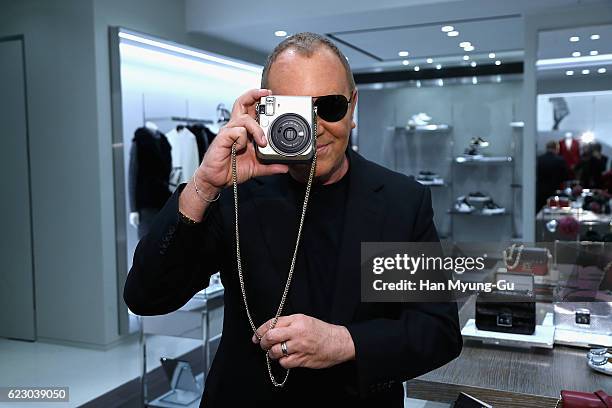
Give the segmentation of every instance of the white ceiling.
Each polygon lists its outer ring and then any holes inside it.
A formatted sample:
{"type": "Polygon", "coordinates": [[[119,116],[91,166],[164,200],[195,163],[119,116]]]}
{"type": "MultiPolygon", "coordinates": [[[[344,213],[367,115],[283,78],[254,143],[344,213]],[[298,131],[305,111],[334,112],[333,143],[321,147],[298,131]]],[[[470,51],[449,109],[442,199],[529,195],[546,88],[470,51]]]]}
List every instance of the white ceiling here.
{"type": "Polygon", "coordinates": [[[461,56],[467,54],[479,63],[492,63],[488,56],[489,52],[497,53],[496,58],[506,62],[522,60],[523,40],[523,18],[525,14],[588,2],[600,2],[600,0],[374,0],[317,0],[288,2],[279,0],[261,0],[257,1],[229,0],[214,2],[203,0],[186,0],[187,26],[189,31],[200,32],[245,46],[264,53],[269,53],[282,39],[273,35],[275,30],[286,30],[289,34],[304,31],[312,31],[331,35],[348,59],[354,71],[402,69],[402,59],[397,53],[401,50],[409,51],[410,68],[417,64],[423,66],[427,57],[434,58],[434,65],[440,63],[446,66],[466,65],[461,56]],[[449,37],[439,29],[448,23],[460,32],[458,37],[449,37]],[[457,45],[462,41],[470,41],[475,47],[474,51],[466,53],[457,45]]]}
{"type": "Polygon", "coordinates": [[[572,72],[571,78],[591,78],[612,75],[612,25],[606,25],[574,28],[559,30],[543,31],[539,33],[538,56],[538,77],[545,79],[563,78],[568,77],[567,72],[572,72]],[[591,39],[591,35],[599,35],[598,39],[591,39]],[[569,41],[573,37],[577,37],[579,41],[569,41]],[[580,52],[578,56],[572,55],[576,52],[580,52]],[[598,55],[592,55],[593,50],[598,55]]]}

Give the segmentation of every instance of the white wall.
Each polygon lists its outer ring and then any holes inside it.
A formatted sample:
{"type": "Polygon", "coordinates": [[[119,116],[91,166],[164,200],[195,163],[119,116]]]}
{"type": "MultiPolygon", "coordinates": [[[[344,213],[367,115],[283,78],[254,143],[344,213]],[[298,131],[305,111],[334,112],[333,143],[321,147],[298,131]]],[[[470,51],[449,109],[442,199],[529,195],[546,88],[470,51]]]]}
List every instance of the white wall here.
{"type": "Polygon", "coordinates": [[[543,152],[548,138],[543,138],[543,135],[549,135],[553,125],[553,110],[552,105],[549,101],[549,97],[565,97],[570,114],[561,121],[557,135],[570,131],[576,136],[588,131],[593,132],[596,141],[602,143],[602,153],[610,157],[612,153],[612,91],[606,92],[594,92],[563,94],[538,95],[537,116],[537,127],[539,134],[537,149],[539,153],[543,152]]]}

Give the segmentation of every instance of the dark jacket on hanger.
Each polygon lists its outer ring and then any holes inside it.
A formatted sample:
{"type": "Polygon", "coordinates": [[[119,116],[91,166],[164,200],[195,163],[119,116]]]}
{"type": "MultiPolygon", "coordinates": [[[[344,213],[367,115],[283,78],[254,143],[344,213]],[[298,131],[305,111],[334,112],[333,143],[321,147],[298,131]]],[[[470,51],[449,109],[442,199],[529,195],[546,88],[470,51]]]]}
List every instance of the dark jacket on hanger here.
{"type": "Polygon", "coordinates": [[[201,162],[206,151],[212,142],[216,134],[211,131],[205,126],[200,123],[189,126],[188,129],[195,135],[198,148],[199,158],[201,162]]]}
{"type": "MultiPolygon", "coordinates": [[[[179,188],[161,211],[148,235],[138,244],[124,290],[124,299],[132,311],[141,315],[156,315],[169,313],[181,307],[196,293],[208,285],[210,275],[220,270],[225,292],[225,310],[222,339],[206,381],[201,407],[296,407],[301,406],[404,407],[404,395],[402,381],[416,377],[443,365],[459,355],[462,345],[456,303],[361,303],[360,243],[370,241],[439,242],[434,224],[430,190],[409,177],[393,172],[369,161],[349,149],[350,165],[341,246],[338,256],[337,279],[331,306],[330,323],[346,326],[352,336],[356,353],[355,360],[320,370],[301,368],[292,369],[286,386],[281,389],[273,387],[268,376],[264,352],[251,342],[252,332],[244,310],[236,267],[234,239],[234,207],[232,189],[223,190],[219,199],[208,208],[202,223],[191,225],[180,222],[178,208],[179,188]]],[[[288,174],[254,178],[239,185],[241,248],[249,306],[258,325],[273,316],[281,296],[295,239],[296,210],[286,197],[288,174]]],[[[309,312],[309,295],[304,277],[297,268],[283,315],[309,312]]]]}
{"type": "Polygon", "coordinates": [[[172,168],[171,147],[165,135],[161,132],[143,127],[136,129],[131,147],[128,180],[129,184],[129,194],[131,211],[135,212],[145,208],[161,209],[165,203],[171,195],[169,188],[169,179],[172,168]]]}

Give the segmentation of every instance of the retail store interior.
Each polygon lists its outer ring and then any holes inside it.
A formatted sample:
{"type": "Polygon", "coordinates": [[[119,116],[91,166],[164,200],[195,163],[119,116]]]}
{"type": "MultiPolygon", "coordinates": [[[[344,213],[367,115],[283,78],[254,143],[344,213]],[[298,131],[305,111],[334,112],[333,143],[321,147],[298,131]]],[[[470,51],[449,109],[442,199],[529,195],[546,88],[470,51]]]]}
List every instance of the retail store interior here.
{"type": "MultiPolygon", "coordinates": [[[[417,0],[266,2],[183,0],[0,0],[0,89],[4,96],[0,116],[6,142],[0,163],[6,175],[1,212],[6,230],[1,250],[0,303],[0,387],[68,386],[71,400],[56,407],[198,407],[203,382],[222,335],[224,290],[218,274],[211,277],[209,287],[169,315],[141,317],[128,310],[122,295],[137,243],[174,189],[191,178],[220,128],[227,123],[235,99],[246,90],[259,87],[266,56],[286,37],[306,30],[326,35],[345,54],[352,69],[359,95],[349,147],[367,159],[397,172],[411,176],[431,190],[435,224],[442,243],[468,254],[471,242],[489,249],[491,268],[512,272],[519,262],[517,252],[530,257],[535,330],[527,335],[475,328],[475,297],[461,304],[460,316],[464,345],[461,356],[445,366],[405,383],[407,408],[443,408],[464,392],[496,407],[555,407],[561,390],[612,392],[612,350],[606,368],[586,356],[591,348],[612,346],[612,0],[417,0]],[[564,273],[580,275],[582,268],[591,268],[587,289],[597,292],[589,302],[578,296],[558,301],[554,288],[564,273]],[[164,174],[166,184],[156,197],[136,174],[144,169],[164,174]],[[143,161],[143,137],[157,147],[153,159],[143,161]],[[179,403],[172,399],[176,389],[198,396],[179,403]],[[188,379],[176,380],[179,369],[188,379]],[[593,264],[582,263],[585,253],[593,264]]],[[[49,403],[29,403],[34,407],[47,407],[49,403]]]]}

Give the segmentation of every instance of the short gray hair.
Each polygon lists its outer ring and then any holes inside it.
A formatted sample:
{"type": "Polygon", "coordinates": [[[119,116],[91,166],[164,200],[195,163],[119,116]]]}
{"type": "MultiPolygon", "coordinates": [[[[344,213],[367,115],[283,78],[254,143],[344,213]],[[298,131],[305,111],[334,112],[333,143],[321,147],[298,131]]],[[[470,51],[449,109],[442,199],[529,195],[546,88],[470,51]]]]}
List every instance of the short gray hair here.
{"type": "Polygon", "coordinates": [[[346,71],[346,75],[351,93],[356,87],[353,75],[347,59],[344,55],[333,42],[324,36],[316,33],[308,32],[302,32],[288,37],[276,46],[267,59],[262,75],[261,87],[265,89],[268,85],[268,77],[271,66],[281,53],[289,49],[294,49],[299,53],[308,57],[312,56],[315,51],[320,47],[325,47],[332,51],[339,59],[346,71]]]}

